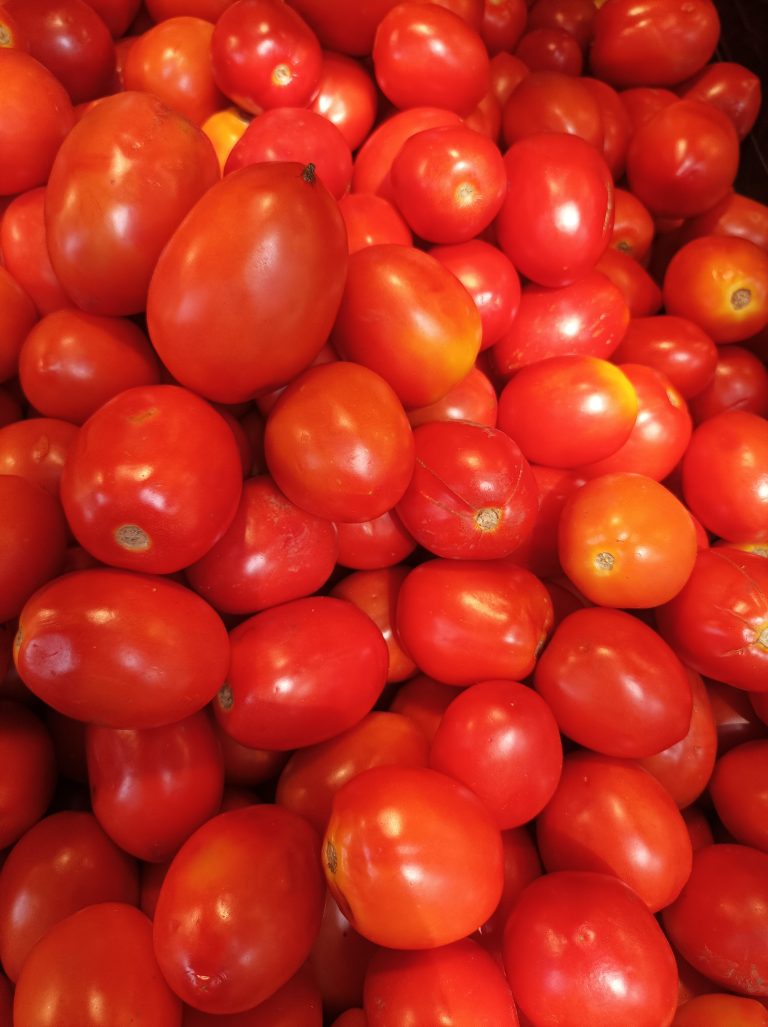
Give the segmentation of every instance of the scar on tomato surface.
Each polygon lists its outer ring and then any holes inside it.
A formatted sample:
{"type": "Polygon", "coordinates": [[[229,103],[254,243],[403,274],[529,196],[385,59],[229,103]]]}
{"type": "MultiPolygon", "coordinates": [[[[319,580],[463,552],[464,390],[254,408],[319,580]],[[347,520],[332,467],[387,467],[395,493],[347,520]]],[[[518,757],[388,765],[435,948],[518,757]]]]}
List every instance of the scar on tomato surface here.
{"type": "Polygon", "coordinates": [[[600,570],[609,571],[613,569],[615,562],[615,557],[609,552],[599,552],[595,558],[595,564],[600,570]]]}
{"type": "Polygon", "coordinates": [[[148,550],[152,545],[151,539],[147,532],[138,525],[132,524],[126,524],[118,527],[114,533],[114,538],[118,545],[127,550],[134,552],[143,552],[148,550]]]}
{"type": "Polygon", "coordinates": [[[330,840],[326,844],[325,856],[326,854],[326,863],[331,874],[335,874],[338,866],[337,855],[335,847],[330,840]]]}
{"type": "Polygon", "coordinates": [[[227,681],[220,689],[217,696],[218,702],[223,711],[227,711],[232,708],[234,700],[233,692],[229,683],[227,681]]]}

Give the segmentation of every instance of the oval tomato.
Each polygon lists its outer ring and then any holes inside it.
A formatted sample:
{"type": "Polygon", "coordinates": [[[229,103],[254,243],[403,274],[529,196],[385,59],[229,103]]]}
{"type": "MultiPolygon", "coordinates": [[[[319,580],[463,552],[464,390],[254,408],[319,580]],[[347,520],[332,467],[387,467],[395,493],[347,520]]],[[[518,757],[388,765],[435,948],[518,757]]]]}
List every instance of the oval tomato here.
{"type": "Polygon", "coordinates": [[[720,757],[715,766],[709,785],[710,795],[718,815],[726,828],[738,842],[768,852],[768,835],[766,814],[768,771],[768,740],[757,740],[736,746],[720,757]]]}
{"type": "Polygon", "coordinates": [[[687,400],[700,393],[712,379],[718,359],[718,350],[711,338],[697,324],[685,318],[668,315],[655,316],[631,319],[625,335],[614,352],[613,359],[618,363],[641,363],[653,367],[664,374],[679,391],[683,398],[687,400]]]}
{"type": "Polygon", "coordinates": [[[36,310],[31,299],[21,286],[4,266],[0,265],[0,330],[0,380],[5,381],[16,376],[18,372],[19,357],[25,338],[37,320],[36,310]]]}
{"type": "Polygon", "coordinates": [[[341,133],[351,150],[356,150],[366,139],[376,120],[378,104],[378,93],[372,77],[360,62],[344,55],[324,50],[321,74],[316,93],[310,105],[310,109],[332,122],[341,133]]]}
{"type": "Polygon", "coordinates": [[[4,776],[0,790],[0,846],[3,850],[12,845],[43,816],[51,800],[56,782],[56,763],[54,749],[50,734],[38,716],[19,702],[4,699],[0,701],[0,756],[5,766],[13,768],[13,773],[4,776]]]}
{"type": "MultiPolygon", "coordinates": [[[[65,293],[52,267],[47,247],[44,212],[45,198],[45,189],[41,187],[21,193],[11,201],[0,220],[0,253],[5,267],[34,303],[40,315],[74,305],[65,293]]],[[[10,313],[6,307],[4,317],[10,313]]]]}

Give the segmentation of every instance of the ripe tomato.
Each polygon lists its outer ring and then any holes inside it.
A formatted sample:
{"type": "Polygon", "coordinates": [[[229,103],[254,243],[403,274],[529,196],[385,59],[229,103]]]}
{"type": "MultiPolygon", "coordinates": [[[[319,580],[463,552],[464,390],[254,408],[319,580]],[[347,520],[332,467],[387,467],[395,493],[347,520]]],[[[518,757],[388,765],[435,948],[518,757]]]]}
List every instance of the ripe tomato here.
{"type": "Polygon", "coordinates": [[[199,1011],[190,1006],[185,1006],[182,1027],[323,1027],[322,997],[310,971],[305,966],[265,1000],[254,1007],[241,1013],[225,1014],[216,1014],[199,1011]]]}
{"type": "Polygon", "coordinates": [[[32,827],[9,853],[0,875],[0,957],[5,970],[11,980],[16,981],[28,955],[38,941],[52,926],[78,910],[99,902],[120,902],[136,905],[139,897],[138,869],[134,861],[109,839],[90,812],[64,811],[45,817],[32,827]]]}
{"type": "Polygon", "coordinates": [[[526,0],[485,0],[481,30],[482,37],[490,54],[495,55],[502,52],[511,54],[525,29],[528,15],[526,0]]]}
{"type": "Polygon", "coordinates": [[[288,163],[269,163],[250,167],[228,176],[207,192],[173,236],[154,269],[147,302],[147,318],[150,338],[164,364],[179,382],[209,398],[230,404],[285,384],[314,360],[325,342],[337,312],[346,276],[346,238],[344,224],[335,202],[310,168],[288,163]],[[258,265],[259,275],[244,274],[244,268],[258,265]],[[225,349],[218,343],[223,337],[229,341],[225,349]]]}
{"type": "Polygon", "coordinates": [[[491,428],[496,426],[498,405],[496,392],[492,383],[488,376],[475,365],[466,377],[435,403],[408,411],[408,418],[413,428],[432,421],[459,420],[468,421],[491,428]]]}
{"type": "Polygon", "coordinates": [[[37,320],[35,307],[30,297],[5,267],[0,264],[0,352],[0,380],[5,381],[16,376],[18,369],[19,356],[25,338],[37,320]]]}
{"type": "Polygon", "coordinates": [[[535,1023],[583,1021],[597,1027],[615,1027],[619,1022],[627,1027],[658,1027],[671,1024],[677,1001],[677,971],[674,956],[658,924],[641,899],[624,883],[606,874],[577,871],[564,871],[547,874],[528,885],[514,906],[504,934],[503,959],[509,981],[521,1012],[535,1023]]]}
{"type": "Polygon", "coordinates": [[[355,523],[337,523],[338,551],[338,562],[341,566],[354,569],[375,569],[392,566],[401,562],[412,553],[416,547],[416,543],[405,529],[394,511],[388,511],[378,517],[370,520],[355,523]]]}
{"type": "Polygon", "coordinates": [[[600,105],[590,89],[572,76],[556,70],[538,70],[526,75],[512,92],[503,109],[502,123],[503,139],[508,146],[522,138],[542,132],[562,132],[577,136],[593,145],[599,151],[603,151],[604,129],[600,105]]]}
{"type": "Polygon", "coordinates": [[[322,921],[309,958],[308,964],[322,994],[323,1006],[331,1015],[341,1009],[346,1010],[362,1003],[364,980],[368,965],[376,947],[353,928],[341,911],[327,889],[322,921]]]}
{"type": "Polygon", "coordinates": [[[596,6],[592,0],[535,0],[529,11],[527,25],[530,29],[545,27],[562,29],[572,35],[582,47],[587,47],[593,37],[596,6]]]}
{"type": "Polygon", "coordinates": [[[584,62],[582,49],[578,41],[569,33],[559,28],[540,27],[528,29],[520,39],[514,53],[526,63],[533,73],[540,71],[551,71],[568,75],[575,78],[581,74],[584,62]]]}
{"type": "MultiPolygon", "coordinates": [[[[0,754],[4,766],[13,768],[13,772],[3,776],[0,791],[0,848],[4,849],[13,844],[43,816],[51,800],[56,782],[56,767],[54,750],[50,734],[40,719],[23,704],[3,698],[0,702],[0,754]]],[[[0,959],[4,957],[0,949],[0,959]]]]}
{"type": "Polygon", "coordinates": [[[243,1012],[263,1001],[294,975],[307,958],[320,925],[325,889],[317,856],[318,836],[302,817],[280,807],[264,804],[216,815],[196,831],[177,853],[161,886],[154,918],[154,947],[162,972],[176,993],[190,1005],[205,1012],[230,1013],[243,1012]]]}
{"type": "Polygon", "coordinates": [[[678,1008],[672,1027],[700,1027],[704,1023],[713,1027],[768,1027],[768,1010],[758,1001],[733,995],[714,993],[694,996],[678,1008]]]}
{"type": "Polygon", "coordinates": [[[217,614],[198,595],[168,579],[103,568],[96,568],[63,575],[40,589],[24,606],[14,647],[14,658],[20,677],[31,690],[53,708],[76,719],[118,728],[143,728],[172,723],[202,708],[217,693],[226,675],[229,653],[226,631],[217,614]]]}
{"type": "Polygon", "coordinates": [[[502,889],[502,846],[500,833],[482,802],[464,786],[438,771],[420,767],[382,766],[369,769],[346,782],[336,795],[323,841],[323,864],[329,889],[354,928],[379,945],[404,949],[430,949],[465,938],[491,915],[500,898],[502,889]],[[378,854],[374,861],[367,855],[374,850],[378,854]]]}
{"type": "Polygon", "coordinates": [[[696,424],[729,410],[740,410],[768,418],[768,367],[757,355],[743,347],[732,344],[720,348],[714,378],[690,403],[691,414],[696,424]]]}
{"type": "Polygon", "coordinates": [[[704,235],[726,235],[743,237],[763,248],[768,248],[768,206],[732,190],[728,193],[720,203],[697,217],[688,220],[681,229],[680,238],[681,243],[704,235]]]}
{"type": "Polygon", "coordinates": [[[390,201],[376,195],[367,193],[348,193],[340,199],[338,206],[344,220],[347,232],[350,255],[367,246],[391,243],[408,246],[413,244],[413,234],[399,212],[390,201]]]}
{"type": "MultiPolygon", "coordinates": [[[[114,39],[118,40],[125,35],[136,16],[140,5],[140,0],[90,0],[90,6],[98,13],[109,29],[114,39]]],[[[154,0],[155,4],[163,0],[154,0]]]]}
{"type": "Polygon", "coordinates": [[[614,226],[611,245],[620,251],[626,253],[642,263],[648,255],[655,232],[654,221],[646,206],[632,193],[624,189],[618,188],[614,192],[615,204],[614,226]]]}
{"type": "Polygon", "coordinates": [[[621,291],[632,317],[651,316],[658,313],[662,305],[662,292],[659,286],[649,273],[637,260],[615,248],[611,245],[602,255],[595,266],[596,270],[604,274],[621,291]]]}
{"type": "Polygon", "coordinates": [[[378,93],[372,77],[360,62],[344,55],[324,50],[320,78],[316,92],[310,105],[310,109],[326,118],[338,128],[351,150],[355,150],[367,139],[376,119],[378,104],[378,93]]]}
{"type": "Polygon", "coordinates": [[[625,170],[626,156],[632,132],[629,116],[619,93],[604,81],[584,76],[581,80],[599,104],[603,127],[603,138],[602,151],[604,159],[615,181],[621,179],[625,170]]]}
{"type": "Polygon", "coordinates": [[[759,77],[748,68],[738,63],[726,61],[718,61],[705,67],[681,88],[681,95],[685,98],[696,99],[709,103],[727,115],[733,123],[741,141],[745,138],[753,128],[761,106],[761,85],[759,77]]]}
{"type": "Polygon", "coordinates": [[[684,399],[688,400],[700,393],[713,378],[718,358],[718,351],[713,341],[701,327],[686,318],[669,315],[655,316],[631,319],[626,332],[612,356],[617,363],[641,363],[653,367],[667,376],[673,386],[677,388],[684,399]]]}
{"type": "Polygon", "coordinates": [[[715,766],[709,785],[710,795],[720,820],[733,837],[739,842],[768,852],[768,835],[766,814],[768,770],[768,740],[758,740],[739,745],[722,755],[715,766]]]}
{"type": "Polygon", "coordinates": [[[69,422],[50,418],[30,417],[22,420],[17,420],[0,428],[0,474],[5,475],[17,475],[44,489],[58,498],[61,474],[69,452],[78,433],[77,427],[69,422]]]}
{"type": "Polygon", "coordinates": [[[11,201],[0,220],[0,254],[5,267],[34,303],[40,316],[59,309],[73,306],[72,302],[64,292],[53,270],[47,248],[44,215],[45,189],[41,187],[20,194],[11,201]]]}

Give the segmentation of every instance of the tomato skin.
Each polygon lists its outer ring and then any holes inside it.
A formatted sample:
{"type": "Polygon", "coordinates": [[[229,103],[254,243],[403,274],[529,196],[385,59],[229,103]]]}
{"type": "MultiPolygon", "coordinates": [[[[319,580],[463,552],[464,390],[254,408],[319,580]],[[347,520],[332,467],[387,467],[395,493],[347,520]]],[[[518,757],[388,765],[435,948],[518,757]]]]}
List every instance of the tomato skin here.
{"type": "Polygon", "coordinates": [[[602,255],[595,266],[596,270],[606,275],[622,294],[632,317],[652,316],[660,311],[662,304],[662,290],[645,268],[628,254],[610,246],[602,255]]]}
{"type": "Polygon", "coordinates": [[[768,773],[768,740],[762,739],[737,745],[719,758],[709,783],[709,792],[718,816],[735,840],[742,844],[768,852],[768,835],[765,815],[766,797],[765,784],[768,773]]]}
{"type": "Polygon", "coordinates": [[[683,0],[615,0],[611,4],[601,7],[595,19],[590,61],[595,75],[618,87],[678,85],[700,70],[711,58],[719,38],[720,24],[716,7],[708,0],[698,0],[688,3],[683,0]]]}
{"type": "Polygon", "coordinates": [[[231,1013],[246,1011],[271,995],[297,971],[308,955],[320,925],[325,891],[317,854],[318,838],[314,830],[300,817],[280,807],[264,804],[220,814],[209,820],[190,837],[176,855],[161,886],[154,918],[154,947],[162,972],[175,992],[190,1005],[204,1012],[231,1013]],[[291,923],[291,931],[282,930],[281,923],[291,923]]]}
{"type": "Polygon", "coordinates": [[[225,1014],[206,1013],[185,1005],[182,1027],[259,1027],[322,1027],[323,1017],[321,994],[310,972],[304,967],[266,999],[254,1007],[241,1013],[225,1014]]]}
{"type": "Polygon", "coordinates": [[[4,699],[0,701],[0,752],[4,766],[13,768],[13,774],[4,776],[0,793],[0,849],[5,849],[14,843],[43,816],[51,800],[56,782],[56,767],[54,750],[50,735],[41,720],[25,706],[15,701],[4,699]]]}
{"type": "Polygon", "coordinates": [[[718,204],[697,217],[688,220],[681,229],[680,242],[684,243],[701,236],[714,235],[726,235],[743,237],[764,249],[768,249],[768,206],[734,191],[728,193],[718,204]]]}
{"type": "Polygon", "coordinates": [[[498,903],[502,889],[502,846],[500,833],[481,801],[462,785],[438,771],[420,767],[387,766],[370,768],[347,782],[336,795],[322,845],[323,865],[329,889],[356,930],[377,944],[393,948],[429,949],[462,939],[483,923],[498,903]],[[413,892],[413,873],[418,873],[418,894],[413,892]],[[402,827],[396,832],[390,829],[394,816],[402,827]],[[367,856],[372,850],[378,852],[375,862],[367,856]]]}
{"type": "Polygon", "coordinates": [[[626,253],[642,263],[646,262],[655,233],[655,225],[653,217],[645,206],[633,193],[618,187],[614,192],[615,204],[615,215],[611,245],[620,251],[626,253]]]}
{"type": "Polygon", "coordinates": [[[369,1027],[403,1027],[415,1023],[427,1023],[436,1015],[445,1016],[454,1027],[516,1027],[519,1023],[512,994],[501,969],[491,956],[474,940],[463,939],[450,945],[423,952],[406,952],[381,949],[374,955],[365,979],[364,1006],[369,1027]]]}
{"type": "Polygon", "coordinates": [[[703,329],[688,319],[669,314],[631,319],[626,332],[613,354],[613,359],[618,363],[641,363],[651,366],[666,375],[684,399],[688,400],[700,393],[713,378],[718,358],[718,348],[703,329]]]}
{"type": "Polygon", "coordinates": [[[768,1010],[758,1001],[728,994],[713,993],[694,996],[678,1008],[672,1027],[699,1027],[703,1023],[717,1027],[768,1027],[768,1010]]]}
{"type": "Polygon", "coordinates": [[[510,147],[504,158],[507,169],[508,193],[495,223],[500,248],[505,252],[519,272],[540,285],[555,287],[574,283],[592,268],[607,247],[611,236],[613,217],[613,180],[602,156],[588,143],[577,137],[562,133],[542,133],[521,139],[510,147]]]}
{"type": "Polygon", "coordinates": [[[231,632],[231,660],[227,686],[220,692],[214,710],[220,726],[243,744],[259,748],[286,750],[321,742],[356,724],[373,706],[386,683],[388,650],[380,630],[368,616],[348,601],[325,596],[300,599],[266,610],[241,623],[231,632]]]}
{"type": "Polygon", "coordinates": [[[167,579],[104,568],[96,568],[63,575],[37,591],[23,609],[13,655],[20,676],[27,686],[50,706],[73,718],[117,728],[143,728],[172,723],[202,708],[215,694],[226,674],[229,653],[225,628],[212,608],[191,591],[167,579]]]}
{"type": "Polygon", "coordinates": [[[330,7],[325,0],[295,0],[292,4],[317,34],[324,46],[343,53],[362,57],[371,53],[376,27],[388,10],[395,6],[396,0],[339,0],[330,7]]]}
{"type": "Polygon", "coordinates": [[[0,255],[6,268],[32,300],[41,316],[64,307],[74,306],[65,293],[53,270],[47,248],[44,215],[45,193],[44,186],[20,194],[11,201],[0,220],[0,255]]]}
{"type": "Polygon", "coordinates": [[[532,71],[517,85],[504,105],[502,119],[503,138],[507,146],[525,137],[542,132],[563,132],[583,138],[601,152],[604,140],[604,131],[599,102],[590,89],[573,76],[554,69],[532,71]]]}
{"type": "Polygon", "coordinates": [[[344,219],[347,234],[350,255],[367,246],[391,243],[408,246],[413,244],[413,234],[399,212],[391,202],[377,195],[366,193],[348,193],[339,200],[339,209],[344,219]]]}
{"type": "Polygon", "coordinates": [[[147,315],[150,338],[164,364],[180,383],[210,399],[226,403],[236,403],[285,384],[311,363],[325,343],[338,310],[346,274],[346,236],[343,220],[332,197],[311,172],[299,165],[281,162],[250,166],[226,177],[203,196],[174,235],[155,266],[147,300],[147,315]],[[256,261],[262,270],[258,276],[246,275],[244,270],[256,261]],[[216,341],[222,337],[230,340],[225,352],[216,341]],[[221,228],[213,235],[209,229],[213,222],[221,228]]]}
{"type": "Polygon", "coordinates": [[[58,498],[61,475],[69,452],[77,435],[78,428],[69,422],[50,418],[31,418],[13,422],[0,428],[0,475],[17,475],[44,489],[52,495],[58,498]]]}
{"type": "Polygon", "coordinates": [[[230,6],[233,0],[145,0],[146,12],[154,23],[176,16],[192,16],[199,17],[212,22],[216,22],[225,9],[230,6]]]}
{"type": "Polygon", "coordinates": [[[375,569],[392,566],[400,563],[413,552],[417,545],[393,511],[388,511],[379,517],[356,523],[337,523],[338,548],[338,564],[348,568],[362,570],[375,569]]]}
{"type": "Polygon", "coordinates": [[[311,110],[323,116],[338,128],[351,150],[356,150],[367,138],[376,120],[378,101],[378,94],[372,77],[359,61],[341,54],[326,50],[323,54],[322,70],[316,93],[310,105],[311,110]]]}
{"type": "Polygon", "coordinates": [[[109,839],[91,813],[67,810],[44,818],[31,828],[9,853],[0,875],[0,923],[2,927],[2,944],[0,954],[4,968],[11,980],[16,981],[27,956],[39,939],[55,924],[77,910],[99,902],[123,902],[135,906],[139,897],[138,871],[135,862],[109,839]]]}
{"type": "Polygon", "coordinates": [[[768,369],[758,356],[746,348],[732,344],[720,349],[713,379],[690,403],[690,410],[696,424],[730,410],[740,410],[768,418],[768,369]]]}
{"type": "Polygon", "coordinates": [[[546,589],[530,572],[507,561],[457,561],[434,559],[423,563],[411,571],[401,587],[396,616],[396,629],[402,645],[415,661],[421,672],[444,684],[467,685],[482,680],[503,679],[518,680],[527,676],[533,668],[538,652],[552,625],[552,604],[546,589]]]}
{"type": "Polygon", "coordinates": [[[728,116],[733,123],[741,141],[747,136],[754,126],[760,109],[762,97],[760,78],[749,69],[738,63],[725,61],[719,61],[714,64],[706,66],[681,88],[681,95],[685,98],[697,99],[711,104],[728,116]]]}
{"type": "Polygon", "coordinates": [[[482,37],[490,55],[496,55],[500,52],[511,53],[525,30],[528,14],[526,0],[485,0],[481,30],[482,37]]]}
{"type": "Polygon", "coordinates": [[[0,342],[0,380],[5,381],[17,375],[20,352],[25,338],[37,320],[36,311],[31,299],[20,285],[4,266],[0,265],[0,328],[2,335],[0,342]]]}
{"type": "Polygon", "coordinates": [[[52,927],[30,954],[21,970],[14,999],[14,1023],[22,1027],[53,1027],[58,1024],[76,1023],[82,1027],[96,1027],[105,1021],[116,1023],[132,1017],[148,1027],[181,1027],[182,1005],[163,979],[152,949],[152,925],[148,918],[133,906],[117,902],[105,902],[89,906],[72,914],[52,927]],[[92,995],[99,995],[98,1003],[92,1003],[92,995]]]}
{"type": "Polygon", "coordinates": [[[574,1023],[576,1017],[597,1027],[614,1027],[618,1022],[633,1027],[667,1027],[673,1020],[677,997],[677,969],[670,946],[642,900],[624,883],[608,875],[581,871],[560,871],[535,879],[522,893],[512,911],[505,930],[503,956],[507,975],[521,1013],[538,1023],[574,1023]]]}
{"type": "Polygon", "coordinates": [[[530,68],[533,73],[540,71],[553,71],[565,74],[575,79],[582,74],[584,60],[582,49],[577,40],[569,33],[559,28],[540,27],[528,29],[520,39],[515,50],[515,55],[521,58],[530,68]]]}
{"type": "Polygon", "coordinates": [[[531,28],[549,27],[562,29],[574,37],[581,46],[587,48],[593,35],[596,12],[596,5],[590,0],[535,0],[529,11],[527,26],[531,28]]]}
{"type": "Polygon", "coordinates": [[[323,1006],[330,1014],[362,1004],[364,980],[368,965],[376,947],[354,929],[341,911],[327,888],[322,921],[308,961],[309,966],[322,994],[323,1006]]]}
{"type": "Polygon", "coordinates": [[[729,844],[714,844],[694,853],[692,874],[680,895],[661,915],[665,929],[675,947],[693,967],[723,987],[739,994],[765,997],[768,993],[766,981],[767,957],[764,941],[764,920],[762,909],[768,895],[768,854],[746,846],[729,844]]]}
{"type": "Polygon", "coordinates": [[[102,19],[109,29],[114,39],[118,40],[124,36],[137,14],[140,4],[140,0],[91,0],[90,5],[102,19]]]}
{"type": "Polygon", "coordinates": [[[409,421],[414,428],[431,421],[460,420],[468,421],[491,428],[496,426],[498,405],[496,392],[490,378],[476,365],[466,377],[435,403],[424,407],[414,408],[408,411],[409,421]]]}

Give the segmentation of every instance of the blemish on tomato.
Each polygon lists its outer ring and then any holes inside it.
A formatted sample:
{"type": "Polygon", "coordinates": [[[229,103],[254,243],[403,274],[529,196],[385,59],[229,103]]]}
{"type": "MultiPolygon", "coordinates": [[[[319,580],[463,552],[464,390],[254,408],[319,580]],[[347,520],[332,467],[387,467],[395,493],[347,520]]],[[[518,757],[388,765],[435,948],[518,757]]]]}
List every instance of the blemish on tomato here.
{"type": "Polygon", "coordinates": [[[132,552],[144,552],[150,549],[152,544],[151,539],[147,532],[138,525],[132,524],[126,524],[120,526],[115,530],[114,535],[115,540],[120,547],[132,552]]]}
{"type": "Polygon", "coordinates": [[[217,700],[222,710],[227,711],[232,708],[234,701],[233,692],[231,686],[227,681],[219,691],[217,696],[217,700]]]}
{"type": "Polygon", "coordinates": [[[615,557],[610,552],[599,552],[595,558],[595,565],[599,570],[610,571],[613,569],[615,562],[615,557]]]}
{"type": "Polygon", "coordinates": [[[326,844],[325,852],[326,860],[326,864],[330,873],[335,875],[338,865],[337,855],[334,844],[329,840],[326,844]]]}
{"type": "Polygon", "coordinates": [[[746,288],[742,288],[735,290],[731,297],[731,304],[734,310],[742,310],[751,302],[751,291],[746,288]]]}
{"type": "Polygon", "coordinates": [[[491,531],[497,528],[501,519],[501,514],[499,508],[481,508],[475,515],[475,522],[482,531],[491,531]]]}

